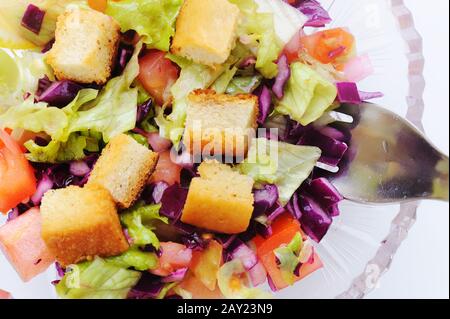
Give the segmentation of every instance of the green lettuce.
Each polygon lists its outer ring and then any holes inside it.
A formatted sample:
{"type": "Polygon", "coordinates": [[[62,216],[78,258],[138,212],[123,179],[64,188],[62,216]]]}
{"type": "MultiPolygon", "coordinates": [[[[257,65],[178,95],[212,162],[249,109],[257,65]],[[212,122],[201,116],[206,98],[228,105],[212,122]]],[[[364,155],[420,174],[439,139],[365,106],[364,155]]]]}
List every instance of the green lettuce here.
{"type": "Polygon", "coordinates": [[[169,51],[171,37],[175,34],[174,25],[180,9],[184,0],[123,0],[121,1],[108,1],[108,5],[106,10],[106,14],[110,15],[120,24],[122,32],[130,30],[135,30],[139,35],[143,37],[145,44],[150,48],[155,48],[164,51],[169,51]]]}
{"type": "Polygon", "coordinates": [[[299,257],[300,253],[302,249],[303,243],[302,235],[298,231],[290,242],[286,245],[281,246],[273,251],[279,261],[279,268],[281,272],[284,281],[290,285],[292,285],[295,281],[295,277],[294,272],[300,262],[299,257]]]}
{"type": "Polygon", "coordinates": [[[242,94],[252,93],[255,89],[259,87],[263,79],[261,75],[256,74],[254,75],[246,75],[236,76],[231,80],[226,89],[226,93],[231,95],[242,94]]]}
{"type": "Polygon", "coordinates": [[[120,267],[127,268],[132,267],[137,270],[141,271],[145,271],[150,269],[154,269],[158,267],[158,258],[155,253],[141,251],[137,246],[132,246],[129,250],[122,254],[118,256],[108,258],[107,261],[120,267]]]}
{"type": "Polygon", "coordinates": [[[281,40],[277,37],[274,26],[273,14],[268,13],[258,13],[258,4],[253,0],[230,0],[230,2],[238,6],[242,13],[243,17],[238,29],[238,34],[243,42],[255,53],[257,58],[256,67],[259,72],[266,78],[275,78],[278,72],[278,68],[275,62],[277,60],[282,48],[281,40]]]}
{"type": "Polygon", "coordinates": [[[332,105],[337,96],[337,90],[334,84],[328,81],[322,77],[308,65],[297,62],[291,65],[291,76],[286,86],[285,94],[282,100],[277,102],[275,111],[284,115],[288,115],[294,120],[305,126],[319,119],[332,105]]]}
{"type": "Polygon", "coordinates": [[[125,299],[129,293],[130,289],[136,285],[141,277],[141,273],[137,271],[129,270],[123,267],[118,266],[114,263],[97,257],[93,260],[75,265],[69,266],[68,270],[63,278],[56,286],[56,291],[59,297],[65,299],[125,299]]]}
{"type": "Polygon", "coordinates": [[[253,178],[256,182],[263,183],[268,183],[277,185],[279,193],[279,200],[283,205],[287,204],[294,193],[306,179],[309,176],[321,155],[321,150],[316,147],[295,145],[262,138],[252,139],[247,158],[236,167],[240,172],[253,178]]]}
{"type": "Polygon", "coordinates": [[[84,158],[82,149],[91,150],[93,145],[98,144],[100,134],[104,142],[108,142],[113,137],[121,133],[134,129],[137,113],[138,89],[132,86],[139,72],[138,55],[142,46],[142,42],[136,46],[134,54],[121,76],[111,79],[103,89],[99,92],[93,89],[82,89],[73,101],[62,109],[50,106],[45,103],[34,103],[32,96],[20,105],[9,108],[0,118],[0,127],[7,127],[13,129],[23,129],[33,132],[44,132],[51,137],[50,143],[44,147],[38,146],[32,141],[28,141],[25,145],[29,151],[28,158],[33,161],[54,163],[84,158]],[[88,138],[96,135],[96,139],[88,138]]]}
{"type": "Polygon", "coordinates": [[[159,220],[167,224],[169,220],[165,217],[160,216],[159,212],[161,205],[145,205],[141,202],[121,214],[120,218],[122,223],[126,228],[133,241],[133,244],[139,246],[152,245],[158,250],[160,246],[160,243],[156,235],[153,231],[155,228],[154,223],[159,220]]]}
{"type": "Polygon", "coordinates": [[[0,48],[0,114],[11,107],[19,105],[24,102],[24,95],[29,94],[34,95],[38,87],[38,82],[40,78],[46,76],[52,79],[54,78],[51,70],[44,61],[44,55],[41,53],[26,51],[20,52],[12,50],[7,50],[0,48]]]}

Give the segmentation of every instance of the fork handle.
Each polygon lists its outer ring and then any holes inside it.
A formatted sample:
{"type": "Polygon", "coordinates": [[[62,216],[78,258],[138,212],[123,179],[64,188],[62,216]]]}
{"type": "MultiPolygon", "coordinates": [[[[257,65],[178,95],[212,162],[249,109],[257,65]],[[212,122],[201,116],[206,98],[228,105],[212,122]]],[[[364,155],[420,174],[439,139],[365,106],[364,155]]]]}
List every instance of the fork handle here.
{"type": "Polygon", "coordinates": [[[433,199],[441,200],[449,202],[449,158],[443,154],[441,160],[437,164],[435,168],[436,170],[436,175],[433,181],[433,190],[430,198],[433,199]]]}

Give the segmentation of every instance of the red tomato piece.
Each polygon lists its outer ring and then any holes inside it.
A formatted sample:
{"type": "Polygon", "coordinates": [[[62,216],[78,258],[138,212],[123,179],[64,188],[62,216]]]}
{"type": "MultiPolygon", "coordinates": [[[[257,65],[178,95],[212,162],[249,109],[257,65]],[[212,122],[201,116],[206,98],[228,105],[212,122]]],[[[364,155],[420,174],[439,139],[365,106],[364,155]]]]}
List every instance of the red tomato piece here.
{"type": "Polygon", "coordinates": [[[163,152],[159,154],[159,159],[155,171],[152,175],[150,182],[153,183],[161,182],[161,181],[165,182],[169,185],[173,185],[180,182],[181,174],[182,167],[174,162],[171,158],[171,154],[170,150],[163,152]]]}
{"type": "Polygon", "coordinates": [[[353,52],[355,41],[354,36],[344,29],[342,28],[336,28],[317,32],[308,36],[301,37],[301,44],[308,54],[322,63],[327,64],[337,62],[343,57],[347,56],[353,52]]]}
{"type": "Polygon", "coordinates": [[[0,212],[6,213],[23,201],[26,200],[36,192],[36,180],[33,169],[28,161],[25,157],[20,147],[17,142],[13,140],[11,136],[6,133],[2,130],[0,130],[0,208],[0,212]]]}
{"type": "Polygon", "coordinates": [[[172,242],[161,242],[162,255],[159,259],[159,266],[157,269],[149,271],[153,274],[160,276],[168,276],[173,272],[177,270],[182,268],[189,267],[192,257],[192,250],[187,248],[185,245],[172,242]]]}
{"type": "Polygon", "coordinates": [[[140,70],[138,78],[145,89],[155,100],[160,106],[170,101],[170,87],[177,81],[179,74],[179,70],[170,60],[165,57],[166,53],[158,50],[149,50],[144,56],[139,59],[140,70]]]}
{"type": "Polygon", "coordinates": [[[55,262],[55,257],[48,249],[41,236],[41,215],[38,208],[32,208],[17,218],[10,221],[0,227],[0,247],[17,272],[25,283],[46,270],[51,264],[55,262]]]}
{"type": "Polygon", "coordinates": [[[147,135],[147,139],[151,147],[154,151],[159,153],[168,150],[172,146],[172,142],[169,140],[162,137],[161,137],[159,133],[150,133],[147,135]]]}
{"type": "Polygon", "coordinates": [[[283,54],[287,57],[289,63],[291,63],[297,61],[299,57],[299,54],[302,48],[301,39],[301,34],[304,32],[300,31],[294,35],[294,36],[286,45],[283,50],[283,54]]]}
{"type": "MultiPolygon", "coordinates": [[[[255,237],[253,240],[257,248],[257,253],[258,257],[264,266],[274,285],[279,290],[285,288],[290,285],[285,282],[276,261],[276,257],[273,250],[279,247],[283,244],[288,244],[298,231],[303,234],[300,227],[300,223],[288,213],[285,213],[275,220],[272,225],[273,235],[266,239],[260,236],[255,237]]],[[[301,265],[299,276],[295,278],[295,281],[299,281],[316,270],[322,267],[322,263],[318,255],[314,254],[314,263],[301,265]]]]}
{"type": "Polygon", "coordinates": [[[88,0],[88,4],[91,8],[100,12],[105,12],[107,7],[107,0],[88,0]]]}
{"type": "Polygon", "coordinates": [[[1,289],[0,290],[0,299],[12,299],[12,297],[10,293],[1,289]]]}

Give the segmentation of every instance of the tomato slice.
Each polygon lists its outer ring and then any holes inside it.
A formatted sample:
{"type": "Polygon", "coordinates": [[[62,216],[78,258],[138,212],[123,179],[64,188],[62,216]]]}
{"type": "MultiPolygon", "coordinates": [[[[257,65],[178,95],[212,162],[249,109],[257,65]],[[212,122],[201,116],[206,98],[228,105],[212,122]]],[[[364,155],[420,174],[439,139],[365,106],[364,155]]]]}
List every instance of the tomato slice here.
{"type": "Polygon", "coordinates": [[[28,161],[25,157],[19,145],[6,133],[2,130],[0,130],[0,208],[0,212],[6,213],[23,201],[26,200],[36,192],[36,180],[33,169],[28,161]]]}
{"type": "Polygon", "coordinates": [[[336,28],[317,32],[308,36],[301,37],[301,44],[308,54],[322,63],[327,64],[337,62],[343,58],[351,54],[354,50],[355,40],[353,35],[343,28],[336,28]]]}
{"type": "Polygon", "coordinates": [[[189,267],[192,257],[192,251],[185,246],[185,245],[172,242],[161,242],[162,255],[159,259],[159,266],[156,270],[151,270],[151,274],[152,273],[159,276],[168,276],[173,272],[177,270],[182,268],[189,267]]]}
{"type": "Polygon", "coordinates": [[[288,61],[291,64],[293,62],[297,61],[299,57],[299,54],[302,48],[301,37],[302,31],[298,31],[293,37],[286,45],[283,50],[283,54],[287,57],[288,61]]]}
{"type": "Polygon", "coordinates": [[[150,183],[165,182],[169,185],[173,185],[177,183],[179,184],[181,179],[181,173],[182,167],[171,160],[170,149],[159,154],[159,159],[155,171],[152,175],[150,179],[150,183]]]}
{"type": "MultiPolygon", "coordinates": [[[[253,240],[257,250],[258,257],[264,266],[275,287],[279,290],[289,286],[289,284],[285,282],[276,261],[276,257],[273,251],[281,245],[289,243],[298,231],[303,234],[300,227],[300,223],[287,212],[276,219],[272,225],[272,235],[266,239],[260,236],[256,236],[253,240]]],[[[315,253],[313,263],[301,265],[299,276],[295,278],[295,281],[299,281],[316,270],[322,267],[322,263],[319,257],[315,253]]]]}
{"type": "Polygon", "coordinates": [[[170,101],[170,89],[179,77],[179,70],[170,60],[166,58],[166,53],[158,50],[149,50],[144,56],[139,59],[140,70],[138,78],[145,89],[155,100],[160,106],[170,101]]]}

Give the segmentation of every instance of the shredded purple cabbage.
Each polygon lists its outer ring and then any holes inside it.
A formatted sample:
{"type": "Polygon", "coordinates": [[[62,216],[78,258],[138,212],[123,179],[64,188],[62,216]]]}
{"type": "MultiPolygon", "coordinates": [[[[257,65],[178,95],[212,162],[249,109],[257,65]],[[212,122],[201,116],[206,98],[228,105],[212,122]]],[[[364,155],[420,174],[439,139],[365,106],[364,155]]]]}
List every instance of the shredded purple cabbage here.
{"type": "Polygon", "coordinates": [[[179,220],[187,197],[188,191],[187,189],[183,188],[179,184],[174,184],[166,189],[163,194],[161,198],[161,207],[160,211],[161,215],[165,216],[173,220],[179,220]]]}
{"type": "Polygon", "coordinates": [[[188,269],[186,266],[185,268],[181,268],[175,271],[169,275],[161,279],[161,282],[165,283],[180,282],[183,280],[188,270],[188,269]]]}
{"type": "Polygon", "coordinates": [[[283,98],[285,86],[291,75],[290,67],[287,59],[286,55],[282,55],[279,59],[277,64],[278,66],[278,74],[275,80],[275,82],[272,88],[272,90],[274,94],[277,98],[281,100],[283,98]]]}
{"type": "Polygon", "coordinates": [[[69,104],[76,97],[78,93],[83,87],[80,85],[70,81],[65,80],[52,83],[45,91],[41,93],[38,99],[39,102],[45,102],[52,106],[63,107],[69,104]]]}
{"type": "Polygon", "coordinates": [[[136,123],[139,124],[145,119],[152,109],[153,103],[152,99],[150,99],[138,106],[137,117],[136,123]]]}
{"type": "Polygon", "coordinates": [[[131,289],[128,295],[127,299],[156,299],[161,292],[165,285],[162,281],[160,277],[153,275],[147,272],[143,272],[141,277],[139,281],[136,286],[131,289]]]}
{"type": "Polygon", "coordinates": [[[270,113],[272,102],[271,93],[267,86],[263,85],[257,92],[258,97],[259,101],[259,108],[258,123],[262,125],[266,120],[268,116],[270,113]]]}
{"type": "Polygon", "coordinates": [[[32,32],[38,35],[40,32],[44,18],[46,12],[42,10],[38,7],[32,4],[29,4],[23,16],[21,21],[21,25],[32,32]]]}
{"type": "Polygon", "coordinates": [[[299,204],[302,214],[300,221],[302,228],[308,236],[312,239],[317,242],[321,241],[328,231],[332,223],[332,219],[323,209],[312,197],[305,193],[300,195],[299,204]]]}
{"type": "Polygon", "coordinates": [[[318,1],[314,0],[298,0],[293,6],[295,7],[306,16],[308,17],[308,21],[305,24],[305,26],[310,27],[323,27],[332,21],[332,20],[328,13],[321,5],[318,1]]]}
{"type": "Polygon", "coordinates": [[[254,190],[254,209],[253,216],[258,216],[263,214],[277,202],[279,196],[278,189],[276,185],[272,185],[266,184],[263,188],[254,190]]]}

